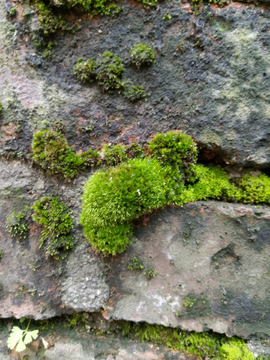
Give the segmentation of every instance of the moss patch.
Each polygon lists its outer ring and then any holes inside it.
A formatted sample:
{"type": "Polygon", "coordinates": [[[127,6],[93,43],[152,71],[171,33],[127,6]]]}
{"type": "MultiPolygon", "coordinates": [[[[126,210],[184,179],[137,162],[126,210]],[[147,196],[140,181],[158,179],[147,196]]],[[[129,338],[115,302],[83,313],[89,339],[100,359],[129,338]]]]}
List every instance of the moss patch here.
{"type": "Polygon", "coordinates": [[[64,252],[64,255],[69,250],[73,248],[74,244],[74,239],[70,232],[73,227],[73,222],[71,216],[71,211],[66,208],[65,204],[61,202],[58,198],[43,197],[41,200],[37,200],[33,206],[34,212],[33,216],[33,220],[38,224],[43,226],[42,236],[40,240],[40,247],[45,247],[47,259],[50,256],[59,259],[61,253],[64,252]]]}
{"type": "Polygon", "coordinates": [[[32,151],[33,149],[32,157],[35,163],[36,163],[51,174],[55,174],[67,178],[73,178],[87,166],[93,166],[101,162],[100,161],[98,153],[92,149],[79,155],[74,152],[73,148],[69,146],[63,134],[52,130],[43,130],[45,131],[40,131],[35,134],[32,144],[32,151]]]}
{"type": "MultiPolygon", "coordinates": [[[[208,167],[196,164],[197,156],[197,150],[196,145],[191,138],[181,133],[170,132],[166,134],[159,134],[149,143],[148,150],[152,156],[147,159],[138,158],[129,160],[125,163],[120,163],[116,167],[98,171],[89,179],[84,188],[81,223],[84,227],[84,233],[95,248],[107,254],[116,254],[124,251],[130,242],[129,238],[132,233],[132,221],[137,218],[148,213],[157,208],[172,204],[178,205],[208,198],[236,202],[257,203],[261,202],[270,203],[270,180],[265,174],[257,177],[245,176],[238,182],[232,182],[225,171],[220,166],[208,167]]],[[[124,150],[120,146],[117,153],[116,146],[113,150],[114,156],[109,157],[109,164],[114,165],[123,160],[124,150]]]]}

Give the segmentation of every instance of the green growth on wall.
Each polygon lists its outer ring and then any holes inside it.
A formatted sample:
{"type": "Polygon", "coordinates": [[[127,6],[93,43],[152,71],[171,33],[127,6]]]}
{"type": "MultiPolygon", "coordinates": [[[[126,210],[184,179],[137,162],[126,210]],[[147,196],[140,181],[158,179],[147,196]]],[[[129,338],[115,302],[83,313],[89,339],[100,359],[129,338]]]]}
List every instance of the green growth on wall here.
{"type": "MultiPolygon", "coordinates": [[[[124,70],[123,62],[121,58],[106,50],[98,59],[92,59],[85,60],[82,58],[78,59],[76,64],[73,69],[73,72],[77,79],[83,83],[97,81],[100,87],[103,92],[109,92],[113,90],[117,90],[119,94],[123,94],[125,98],[126,98],[133,102],[143,99],[146,97],[143,86],[138,86],[126,84],[122,77],[124,70]]],[[[141,56],[140,60],[136,59],[138,64],[141,60],[144,64],[146,60],[141,56]]]]}
{"type": "Polygon", "coordinates": [[[117,165],[117,164],[122,162],[123,160],[127,158],[126,151],[126,150],[121,144],[113,145],[105,144],[104,149],[104,158],[108,165],[113,166],[117,165]]]}
{"type": "Polygon", "coordinates": [[[65,204],[60,201],[57,197],[53,198],[47,197],[43,197],[42,199],[35,202],[33,206],[34,213],[32,217],[35,222],[43,227],[42,234],[40,241],[40,248],[43,247],[45,248],[47,258],[50,256],[59,259],[62,252],[64,257],[67,251],[74,247],[74,239],[70,232],[73,227],[73,222],[71,216],[71,211],[67,209],[65,204]]]}
{"type": "Polygon", "coordinates": [[[122,329],[123,335],[138,338],[141,342],[148,341],[158,345],[164,345],[174,350],[182,351],[191,355],[195,355],[200,359],[225,360],[254,360],[255,358],[253,354],[248,349],[245,341],[235,337],[230,338],[217,334],[204,332],[200,333],[184,331],[180,329],[166,327],[162,325],[153,325],[145,323],[134,324],[136,323],[125,322],[122,329]]]}
{"type": "Polygon", "coordinates": [[[74,74],[82,83],[91,81],[96,80],[101,88],[102,91],[120,90],[124,87],[125,83],[121,78],[124,71],[123,63],[121,58],[113,55],[113,53],[107,51],[102,54],[98,60],[91,59],[87,60],[82,59],[78,59],[77,63],[74,68],[74,74]]]}
{"type": "Polygon", "coordinates": [[[27,212],[28,208],[21,212],[15,212],[15,211],[10,215],[7,217],[5,226],[6,226],[7,231],[11,234],[12,237],[16,237],[23,240],[26,239],[27,235],[28,235],[29,229],[27,218],[27,212]]]}
{"type": "Polygon", "coordinates": [[[94,166],[100,163],[99,153],[91,149],[90,150],[79,155],[74,152],[73,148],[69,146],[63,134],[52,130],[44,130],[36,133],[34,136],[32,144],[32,157],[34,162],[50,173],[48,174],[55,174],[67,178],[73,178],[88,166],[94,166]]]}
{"type": "Polygon", "coordinates": [[[124,94],[125,98],[129,99],[132,102],[134,102],[138,100],[145,99],[146,96],[144,92],[144,86],[134,86],[130,87],[125,87],[124,94]]]}
{"type": "Polygon", "coordinates": [[[166,202],[166,188],[164,184],[166,172],[158,161],[154,159],[145,159],[135,158],[105,170],[98,170],[87,182],[84,188],[81,223],[84,227],[84,233],[92,244],[100,251],[114,255],[125,250],[130,241],[129,239],[132,233],[132,226],[130,222],[142,215],[147,213],[156,208],[163,206],[166,202]]]}
{"type": "Polygon", "coordinates": [[[139,43],[141,44],[134,45],[130,50],[130,62],[139,68],[140,67],[144,65],[150,65],[154,61],[155,57],[154,51],[152,47],[152,46],[149,45],[144,43],[139,43]]]}
{"type": "Polygon", "coordinates": [[[270,204],[270,179],[265,175],[254,177],[247,175],[240,180],[232,182],[226,172],[219,166],[212,167],[196,164],[198,152],[195,144],[191,138],[183,133],[170,132],[166,134],[159,134],[149,143],[148,150],[150,157],[144,158],[146,152],[140,157],[122,162],[125,156],[124,150],[120,145],[110,148],[114,155],[108,157],[108,164],[117,166],[97,171],[87,182],[84,188],[81,223],[84,227],[84,232],[92,245],[99,251],[113,255],[123,252],[130,243],[130,238],[132,234],[132,221],[141,216],[149,213],[153,210],[172,204],[178,205],[199,200],[210,199],[224,200],[233,202],[256,203],[264,202],[270,204]],[[114,149],[118,149],[119,153],[114,149]]]}

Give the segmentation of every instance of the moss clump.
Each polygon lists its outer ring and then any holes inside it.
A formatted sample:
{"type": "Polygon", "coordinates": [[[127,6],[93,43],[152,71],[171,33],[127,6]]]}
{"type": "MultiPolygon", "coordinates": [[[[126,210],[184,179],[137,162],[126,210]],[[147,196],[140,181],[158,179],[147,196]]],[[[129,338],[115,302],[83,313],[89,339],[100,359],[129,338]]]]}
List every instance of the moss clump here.
{"type": "Polygon", "coordinates": [[[146,271],[145,269],[144,275],[149,279],[150,279],[156,276],[157,273],[158,272],[150,268],[149,267],[146,271]]]}
{"type": "Polygon", "coordinates": [[[4,252],[1,248],[0,250],[0,261],[2,259],[4,255],[4,252]]]}
{"type": "Polygon", "coordinates": [[[61,15],[56,15],[53,11],[51,7],[47,7],[47,6],[44,1],[37,0],[33,2],[33,3],[36,8],[38,14],[39,20],[39,30],[43,35],[47,36],[54,33],[59,30],[63,30],[67,29],[67,24],[66,22],[61,15]]]}
{"type": "Polygon", "coordinates": [[[130,50],[130,62],[138,67],[138,68],[144,65],[150,65],[154,61],[155,57],[154,51],[152,47],[147,44],[143,43],[139,43],[141,44],[134,45],[130,50]]]}
{"type": "Polygon", "coordinates": [[[222,345],[219,349],[221,355],[221,359],[231,360],[240,359],[251,360],[255,360],[255,356],[248,350],[247,346],[243,340],[237,338],[233,338],[222,344],[222,345]]]}
{"type": "Polygon", "coordinates": [[[91,82],[95,80],[96,74],[96,63],[94,59],[90,59],[85,61],[83,58],[81,58],[77,60],[77,64],[74,67],[74,74],[82,83],[87,82],[91,82]]]}
{"type": "Polygon", "coordinates": [[[40,131],[35,134],[32,144],[32,148],[33,152],[32,157],[35,162],[44,169],[45,169],[51,174],[55,174],[67,178],[73,178],[87,166],[93,166],[100,163],[100,159],[98,153],[92,149],[79,155],[74,152],[73,148],[69,146],[63,134],[52,130],[43,130],[45,131],[40,131]]]}
{"type": "Polygon", "coordinates": [[[12,237],[17,237],[21,239],[26,239],[29,229],[26,212],[27,212],[27,208],[26,207],[25,211],[19,212],[14,212],[10,215],[7,218],[6,223],[6,227],[7,231],[11,234],[12,237]]]}
{"type": "Polygon", "coordinates": [[[139,101],[137,100],[145,99],[146,95],[145,97],[144,90],[144,86],[132,86],[132,88],[130,88],[126,87],[124,93],[125,98],[129,99],[132,102],[139,101]]]}
{"type": "Polygon", "coordinates": [[[149,142],[149,149],[151,156],[159,161],[163,165],[167,166],[171,166],[176,169],[186,174],[191,174],[191,167],[196,163],[197,159],[198,152],[197,147],[190,136],[185,135],[184,133],[178,132],[169,132],[165,134],[157,134],[155,138],[149,142]]]}
{"type": "Polygon", "coordinates": [[[127,268],[130,270],[141,270],[145,267],[144,266],[143,262],[139,259],[135,257],[131,259],[130,260],[127,268]]]}
{"type": "Polygon", "coordinates": [[[121,162],[125,159],[127,158],[126,152],[125,148],[121,145],[120,144],[116,145],[111,145],[105,144],[104,149],[104,153],[105,161],[106,161],[108,165],[114,166],[121,162]]]}
{"type": "Polygon", "coordinates": [[[58,260],[62,250],[65,255],[65,252],[73,248],[74,244],[74,239],[70,232],[73,228],[73,224],[71,216],[71,211],[67,209],[64,203],[60,202],[59,198],[44,197],[40,200],[38,200],[33,204],[34,213],[32,217],[34,221],[38,224],[43,226],[42,235],[40,242],[40,247],[45,247],[46,253],[46,257],[52,256],[58,260]]]}
{"type": "Polygon", "coordinates": [[[249,175],[245,175],[239,182],[236,182],[237,190],[234,197],[236,201],[240,201],[246,203],[270,203],[270,178],[265,175],[261,175],[259,176],[253,177],[249,175]]]}
{"type": "Polygon", "coordinates": [[[203,332],[201,333],[189,332],[178,329],[170,328],[160,325],[153,325],[145,323],[136,324],[134,323],[126,322],[123,327],[123,335],[138,338],[141,342],[148,341],[158,345],[164,345],[174,350],[182,351],[195,356],[199,359],[234,360],[239,359],[244,360],[251,360],[255,359],[254,355],[248,350],[246,343],[242,340],[235,337],[229,339],[219,334],[203,332]]]}
{"type": "Polygon", "coordinates": [[[94,247],[103,252],[115,255],[124,251],[130,242],[129,239],[132,233],[132,227],[130,222],[142,215],[147,213],[156,208],[163,206],[166,202],[166,189],[163,184],[166,173],[158,161],[153,159],[131,159],[115,167],[110,168],[106,170],[99,170],[89,179],[84,188],[81,222],[84,227],[84,232],[94,247]]]}
{"type": "Polygon", "coordinates": [[[102,90],[105,91],[117,89],[121,89],[124,85],[124,82],[120,79],[124,70],[124,68],[121,57],[115,56],[110,52],[108,51],[102,54],[97,64],[97,68],[96,72],[97,74],[96,78],[102,90]]]}
{"type": "Polygon", "coordinates": [[[125,83],[121,79],[124,69],[123,63],[121,57],[115,56],[110,52],[108,51],[103,53],[97,61],[93,59],[85,60],[81,58],[77,62],[74,68],[74,74],[79,80],[83,82],[96,80],[103,91],[115,90],[119,90],[123,88],[125,83]]]}
{"type": "Polygon", "coordinates": [[[152,158],[144,158],[146,153],[143,148],[134,147],[134,152],[139,158],[122,163],[123,159],[129,154],[127,150],[118,145],[110,149],[106,147],[108,164],[116,167],[96,172],[87,182],[84,189],[81,223],[84,227],[84,231],[90,242],[100,251],[114,255],[118,252],[124,251],[130,242],[129,238],[132,233],[131,221],[160,207],[170,204],[182,205],[186,203],[209,198],[230,201],[241,201],[251,203],[265,202],[270,204],[270,179],[264,175],[256,177],[244,176],[240,182],[231,182],[226,172],[220,167],[207,167],[195,164],[197,159],[197,148],[191,138],[181,133],[170,132],[166,134],[158,134],[149,144],[149,150],[152,158]]]}

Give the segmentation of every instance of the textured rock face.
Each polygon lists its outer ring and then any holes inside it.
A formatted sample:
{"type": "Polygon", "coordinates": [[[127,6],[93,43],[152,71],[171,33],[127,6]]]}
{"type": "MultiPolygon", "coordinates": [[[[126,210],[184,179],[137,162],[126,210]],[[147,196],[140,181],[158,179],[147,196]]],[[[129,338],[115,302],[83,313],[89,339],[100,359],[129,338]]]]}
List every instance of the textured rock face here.
{"type": "Polygon", "coordinates": [[[269,241],[270,229],[270,212],[268,208],[213,202],[198,202],[193,204],[188,204],[181,208],[172,207],[155,214],[144,220],[147,225],[140,224],[135,232],[137,240],[113,265],[113,269],[109,279],[113,292],[104,315],[109,318],[149,322],[191,330],[201,331],[211,329],[231,336],[235,334],[245,337],[259,333],[269,334],[269,270],[268,261],[270,245],[269,241]],[[156,276],[148,281],[142,270],[127,270],[128,261],[135,256],[144,263],[145,269],[151,268],[157,272],[156,276]]]}
{"type": "Polygon", "coordinates": [[[104,271],[101,260],[95,255],[86,242],[82,240],[82,235],[78,225],[78,221],[80,210],[80,195],[85,178],[80,178],[72,184],[64,184],[46,177],[18,161],[8,163],[1,161],[0,166],[1,179],[0,184],[0,249],[4,250],[4,255],[0,262],[0,282],[2,286],[0,302],[0,317],[16,317],[29,316],[38,319],[51,317],[72,311],[96,311],[105,305],[109,294],[109,288],[105,281],[104,271]],[[25,240],[19,240],[11,237],[5,227],[6,218],[14,211],[22,210],[25,205],[31,205],[37,198],[45,195],[60,196],[73,211],[74,225],[74,235],[77,241],[76,248],[66,261],[62,262],[46,260],[43,249],[39,249],[40,230],[30,221],[30,230],[29,237],[25,240]]]}
{"type": "Polygon", "coordinates": [[[138,6],[123,2],[123,10],[117,18],[104,17],[93,20],[74,15],[74,22],[80,24],[80,29],[74,34],[60,33],[54,39],[58,45],[53,48],[49,59],[34,47],[29,31],[33,31],[37,20],[34,15],[26,24],[20,16],[11,22],[5,19],[3,5],[0,9],[0,99],[3,103],[4,109],[1,120],[2,151],[28,152],[33,131],[61,119],[67,126],[68,141],[78,149],[99,146],[102,141],[127,143],[139,139],[145,141],[154,133],[177,129],[184,130],[207,148],[231,163],[268,167],[270,158],[269,137],[269,85],[270,77],[268,64],[270,59],[269,8],[234,3],[224,8],[208,7],[194,16],[189,3],[179,4],[177,0],[159,4],[157,8],[147,12],[138,6]],[[103,94],[97,85],[81,85],[73,74],[73,67],[78,58],[97,58],[105,51],[111,51],[125,60],[124,80],[134,85],[144,85],[148,102],[131,103],[119,94],[103,94]],[[129,64],[129,47],[140,42],[147,42],[155,47],[156,63],[139,71],[129,64]],[[93,127],[89,135],[77,129],[83,125],[93,127]],[[16,133],[11,129],[20,122],[21,131],[16,133]],[[170,14],[171,20],[162,19],[165,14],[170,14]]]}
{"type": "Polygon", "coordinates": [[[0,165],[1,169],[1,228],[0,247],[5,253],[0,262],[0,281],[3,287],[0,300],[0,317],[16,317],[29,316],[38,319],[47,318],[62,314],[82,311],[91,312],[104,309],[103,316],[108,319],[124,319],[138,322],[143,321],[192,330],[201,331],[210,329],[231,336],[235,334],[245,337],[260,333],[269,334],[269,290],[270,212],[269,207],[213,202],[198,202],[180,207],[169,207],[137,222],[132,245],[122,254],[106,261],[94,253],[83,237],[78,222],[80,207],[80,195],[87,173],[72,184],[64,184],[49,178],[24,164],[17,161],[8,162],[2,161],[0,165]],[[5,228],[5,220],[8,214],[26,204],[31,205],[35,199],[45,193],[56,195],[66,200],[73,212],[75,225],[74,234],[77,240],[77,246],[65,261],[46,260],[43,248],[39,249],[38,242],[40,231],[31,223],[29,239],[24,240],[12,239],[5,228]],[[144,270],[127,270],[128,262],[135,257],[144,263],[144,270]],[[149,268],[157,272],[155,277],[148,279],[143,272],[149,268]]]}
{"type": "MultiPolygon", "coordinates": [[[[270,118],[270,67],[270,9],[234,3],[221,9],[210,5],[194,16],[190,4],[174,1],[160,3],[155,9],[149,11],[130,3],[123,3],[123,11],[115,18],[107,17],[92,19],[75,14],[69,20],[81,26],[75,33],[57,33],[53,40],[59,44],[52,49],[49,58],[35,48],[32,38],[37,21],[35,14],[23,19],[22,6],[18,4],[18,18],[6,20],[4,3],[0,5],[0,102],[4,104],[0,118],[0,154],[24,156],[30,152],[33,133],[38,129],[50,127],[55,120],[65,123],[68,142],[78,151],[101,147],[104,142],[127,144],[137,140],[145,143],[154,133],[177,129],[191,135],[202,147],[201,155],[205,159],[224,160],[227,164],[267,168],[270,164],[269,122],[270,118]],[[96,58],[105,51],[110,51],[123,58],[125,69],[124,80],[133,85],[144,85],[148,100],[132,103],[117,93],[102,93],[96,84],[80,84],[73,74],[73,67],[78,58],[96,58]],[[131,66],[129,59],[129,48],[140,41],[154,46],[156,62],[139,70],[131,66]]],[[[270,237],[270,211],[268,207],[212,202],[200,202],[186,205],[182,208],[170,207],[138,221],[132,245],[121,255],[108,260],[93,251],[83,236],[79,221],[82,188],[91,172],[86,172],[72,182],[64,182],[45,175],[22,160],[10,161],[0,158],[0,248],[5,252],[0,264],[0,317],[30,317],[41,319],[82,311],[89,312],[104,310],[103,315],[106,319],[121,319],[154,323],[196,331],[213,330],[231,336],[235,334],[245,337],[260,333],[269,335],[270,309],[269,265],[270,237]],[[29,237],[24,242],[11,238],[5,227],[6,217],[15,210],[19,211],[44,195],[60,197],[73,212],[76,247],[65,261],[46,260],[43,249],[39,247],[40,230],[31,220],[29,237]],[[127,270],[128,262],[135,257],[145,263],[142,271],[127,270]],[[148,268],[157,272],[155,277],[147,279],[144,273],[148,268]]],[[[59,358],[60,345],[46,352],[47,359],[59,358]]],[[[73,349],[78,355],[79,360],[87,356],[79,343],[73,349]]],[[[115,359],[133,359],[123,348],[115,359]]],[[[142,351],[136,358],[148,358],[142,351]]],[[[159,359],[159,355],[150,353],[151,359],[159,359]]]]}

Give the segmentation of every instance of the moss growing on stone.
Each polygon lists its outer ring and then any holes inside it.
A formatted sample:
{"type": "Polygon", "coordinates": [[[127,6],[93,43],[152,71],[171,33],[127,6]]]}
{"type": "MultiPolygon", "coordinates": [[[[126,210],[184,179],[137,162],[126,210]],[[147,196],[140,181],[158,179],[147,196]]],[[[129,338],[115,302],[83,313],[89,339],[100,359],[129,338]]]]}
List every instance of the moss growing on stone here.
{"type": "Polygon", "coordinates": [[[127,87],[125,89],[124,94],[125,98],[129,99],[132,102],[139,101],[137,100],[145,99],[146,96],[144,92],[144,86],[132,86],[131,88],[127,87]]]}
{"type": "Polygon", "coordinates": [[[155,57],[154,51],[152,47],[152,46],[149,45],[144,43],[139,43],[141,44],[134,45],[130,50],[130,62],[139,68],[140,67],[144,65],[150,65],[154,61],[155,57]]]}
{"type": "Polygon", "coordinates": [[[166,173],[159,162],[154,159],[137,159],[128,160],[115,167],[112,167],[106,170],[99,170],[89,179],[84,188],[81,223],[84,227],[84,232],[94,247],[105,253],[114,255],[124,251],[130,242],[129,239],[132,233],[132,227],[130,222],[138,217],[166,204],[166,187],[164,187],[164,181],[166,173]]]}
{"type": "Polygon", "coordinates": [[[0,250],[0,261],[2,259],[4,255],[4,252],[1,248],[0,250]]]}
{"type": "Polygon", "coordinates": [[[16,237],[20,239],[26,239],[29,229],[28,223],[26,217],[27,217],[26,213],[27,209],[25,211],[19,212],[14,212],[6,218],[6,227],[7,231],[11,234],[12,237],[16,237]]]}
{"type": "Polygon", "coordinates": [[[121,58],[113,55],[113,53],[107,51],[102,54],[98,60],[91,59],[87,60],[82,59],[78,59],[77,63],[74,68],[74,74],[79,80],[83,82],[96,80],[103,91],[118,90],[122,89],[125,84],[121,79],[124,69],[123,63],[121,58]]]}
{"type": "Polygon", "coordinates": [[[198,152],[197,147],[191,137],[184,134],[180,132],[172,132],[174,131],[163,134],[157,134],[154,139],[150,141],[149,145],[149,149],[152,157],[158,160],[162,164],[166,166],[171,166],[178,169],[182,172],[187,174],[191,174],[191,167],[196,163],[197,159],[198,152]]]}
{"type": "Polygon", "coordinates": [[[235,193],[234,197],[236,201],[240,201],[244,203],[270,203],[270,178],[265,175],[261,175],[259,176],[253,177],[249,175],[245,175],[239,182],[236,182],[237,190],[235,193]]]}
{"type": "Polygon", "coordinates": [[[182,205],[186,203],[209,198],[230,201],[241,201],[251,203],[270,202],[270,180],[265,174],[257,177],[244,176],[240,182],[236,183],[231,182],[227,174],[220,166],[210,167],[195,164],[197,159],[197,148],[191,138],[181,133],[170,132],[166,134],[158,134],[149,144],[149,150],[152,157],[147,159],[138,158],[121,163],[125,154],[123,148],[117,148],[119,152],[115,151],[116,147],[113,148],[113,156],[109,157],[109,165],[115,165],[120,162],[116,167],[96,172],[87,182],[84,189],[81,223],[84,227],[84,233],[95,248],[107,254],[114,254],[124,251],[129,243],[132,232],[131,221],[158,208],[171,204],[182,205]]]}
{"type": "Polygon", "coordinates": [[[77,64],[74,67],[74,74],[82,83],[87,82],[91,82],[95,80],[96,74],[96,63],[94,59],[90,59],[85,61],[83,58],[81,58],[77,60],[77,64]]]}
{"type": "Polygon", "coordinates": [[[52,130],[43,130],[45,131],[40,131],[35,134],[32,144],[32,157],[35,163],[36,163],[51,174],[55,174],[67,178],[73,178],[87,166],[93,166],[100,163],[100,159],[98,153],[92,149],[79,155],[74,152],[73,148],[69,146],[63,134],[52,130]]]}
{"type": "Polygon", "coordinates": [[[251,360],[255,359],[254,355],[249,351],[245,342],[245,341],[235,337],[229,339],[221,335],[213,333],[202,332],[200,333],[184,331],[180,329],[166,327],[162,325],[153,325],[145,323],[141,323],[137,324],[129,322],[125,322],[122,331],[124,335],[137,338],[143,342],[148,341],[158,345],[164,345],[174,350],[182,351],[191,355],[198,357],[198,359],[234,360],[239,359],[244,360],[251,360]]]}
{"type": "Polygon", "coordinates": [[[58,260],[62,251],[66,255],[66,252],[74,247],[74,237],[70,233],[73,227],[73,222],[71,216],[71,211],[67,209],[65,204],[61,202],[57,197],[53,198],[47,197],[43,197],[42,199],[35,202],[33,206],[34,213],[32,217],[34,221],[38,224],[43,226],[42,235],[40,242],[40,247],[45,247],[46,253],[46,257],[52,256],[58,260]]]}
{"type": "Polygon", "coordinates": [[[115,145],[105,144],[104,149],[104,158],[108,165],[114,166],[121,162],[125,159],[127,158],[126,151],[124,147],[120,144],[115,145]]]}
{"type": "Polygon", "coordinates": [[[227,342],[223,343],[219,350],[221,357],[221,359],[231,360],[240,359],[251,360],[255,360],[255,356],[248,350],[247,346],[244,341],[238,338],[234,337],[234,338],[228,340],[227,342]]]}

